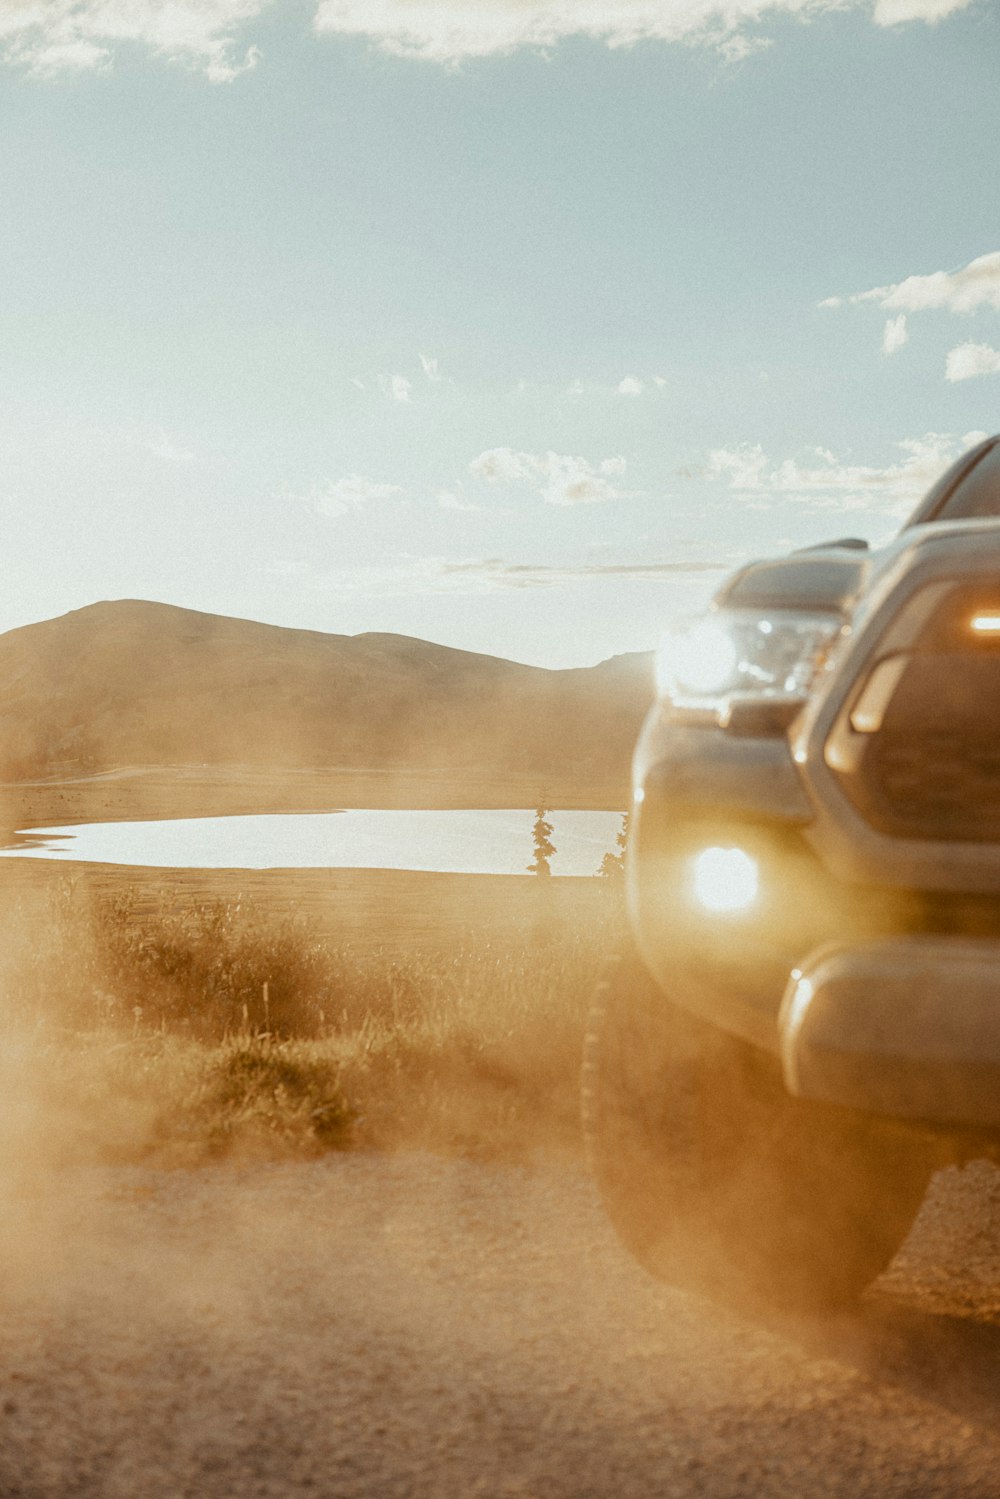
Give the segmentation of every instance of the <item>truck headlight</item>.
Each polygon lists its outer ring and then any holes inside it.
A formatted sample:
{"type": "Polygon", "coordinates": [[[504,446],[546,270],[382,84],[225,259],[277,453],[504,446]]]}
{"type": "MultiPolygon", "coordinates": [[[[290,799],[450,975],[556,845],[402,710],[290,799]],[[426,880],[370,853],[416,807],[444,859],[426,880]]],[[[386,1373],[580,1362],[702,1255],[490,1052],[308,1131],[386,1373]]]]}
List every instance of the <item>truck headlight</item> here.
{"type": "Polygon", "coordinates": [[[719,609],[674,628],[663,640],[657,659],[657,683],[660,694],[677,707],[722,710],[734,699],[802,701],[846,628],[838,615],[779,610],[764,615],[756,611],[719,609]]]}

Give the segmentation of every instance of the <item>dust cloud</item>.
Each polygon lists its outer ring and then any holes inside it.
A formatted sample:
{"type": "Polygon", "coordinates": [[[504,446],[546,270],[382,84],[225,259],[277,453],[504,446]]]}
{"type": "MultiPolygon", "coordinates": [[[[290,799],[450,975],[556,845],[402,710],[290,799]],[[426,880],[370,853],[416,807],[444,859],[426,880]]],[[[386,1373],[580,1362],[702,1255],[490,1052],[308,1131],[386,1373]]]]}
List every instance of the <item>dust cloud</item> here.
{"type": "Polygon", "coordinates": [[[945,1314],[918,1304],[921,1252],[852,1320],[822,1329],[769,1328],[652,1281],[620,1253],[583,1175],[408,1155],[355,1154],[309,1163],[168,1173],[139,1168],[76,1168],[5,1193],[0,1333],[0,1492],[14,1496],[239,1495],[545,1495],[737,1495],[986,1496],[997,1493],[996,1389],[1000,1360],[996,1323],[980,1313],[945,1314]]]}
{"type": "MultiPolygon", "coordinates": [[[[766,1322],[650,1279],[621,1249],[565,1133],[575,1101],[579,1017],[561,1031],[538,1001],[517,1011],[509,974],[463,1010],[461,983],[447,990],[448,1010],[421,1011],[397,990],[397,1030],[351,1043],[371,1086],[353,1149],[312,1157],[296,1143],[278,1160],[261,1134],[234,1161],[163,1169],[161,1072],[182,1065],[165,1030],[147,1048],[146,1021],[92,981],[93,887],[31,886],[4,886],[7,941],[0,972],[4,1038],[0,1060],[0,1493],[13,1499],[230,1499],[239,1496],[533,1496],[786,1496],[791,1493],[962,1499],[1000,1494],[1000,1193],[997,1174],[984,1167],[940,1176],[903,1251],[854,1315],[766,1322]],[[392,1110],[409,1100],[395,1135],[379,1111],[388,1095],[392,1110]],[[512,1106],[529,1110],[513,1129],[512,1106]]],[[[562,961],[552,944],[530,953],[534,970],[562,961]]]]}

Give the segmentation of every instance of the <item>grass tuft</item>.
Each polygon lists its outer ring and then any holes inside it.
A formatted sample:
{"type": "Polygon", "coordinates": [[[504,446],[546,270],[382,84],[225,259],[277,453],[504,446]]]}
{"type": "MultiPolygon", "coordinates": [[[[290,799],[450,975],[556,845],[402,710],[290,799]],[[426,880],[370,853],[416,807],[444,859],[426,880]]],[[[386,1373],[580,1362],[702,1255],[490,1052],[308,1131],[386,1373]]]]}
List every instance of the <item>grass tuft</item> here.
{"type": "Polygon", "coordinates": [[[6,914],[8,949],[2,982],[8,1044],[0,1053],[0,1136],[15,1134],[52,1160],[137,1160],[187,1165],[223,1157],[301,1157],[344,1148],[423,1149],[526,1160],[543,1152],[576,1153],[578,1067],[592,978],[609,946],[618,940],[619,906],[609,900],[607,922],[528,933],[523,940],[413,953],[357,951],[320,941],[303,921],[275,921],[245,902],[218,902],[184,912],[143,909],[130,889],[87,907],[59,887],[6,914]]]}
{"type": "Polygon", "coordinates": [[[342,1093],[338,1068],[329,1057],[310,1055],[305,1048],[264,1035],[236,1039],[225,1044],[209,1057],[197,1110],[203,1121],[209,1150],[220,1155],[253,1140],[272,1147],[277,1154],[314,1154],[348,1147],[355,1115],[342,1093]]]}

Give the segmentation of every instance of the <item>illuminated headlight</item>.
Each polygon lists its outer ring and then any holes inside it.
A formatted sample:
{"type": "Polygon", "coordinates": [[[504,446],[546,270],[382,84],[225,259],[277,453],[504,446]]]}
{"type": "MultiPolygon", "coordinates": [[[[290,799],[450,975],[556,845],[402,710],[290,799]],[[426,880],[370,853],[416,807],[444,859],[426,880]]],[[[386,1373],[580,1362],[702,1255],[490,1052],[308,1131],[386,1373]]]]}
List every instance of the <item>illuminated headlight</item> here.
{"type": "Polygon", "coordinates": [[[845,629],[839,616],[780,610],[764,615],[754,611],[718,610],[676,628],[663,639],[657,661],[657,683],[661,695],[680,708],[722,709],[732,699],[766,699],[803,700],[845,629]]]}
{"type": "Polygon", "coordinates": [[[691,891],[697,903],[709,912],[723,914],[748,910],[756,902],[760,884],[758,862],[739,847],[716,847],[705,848],[693,858],[690,868],[691,891]]]}

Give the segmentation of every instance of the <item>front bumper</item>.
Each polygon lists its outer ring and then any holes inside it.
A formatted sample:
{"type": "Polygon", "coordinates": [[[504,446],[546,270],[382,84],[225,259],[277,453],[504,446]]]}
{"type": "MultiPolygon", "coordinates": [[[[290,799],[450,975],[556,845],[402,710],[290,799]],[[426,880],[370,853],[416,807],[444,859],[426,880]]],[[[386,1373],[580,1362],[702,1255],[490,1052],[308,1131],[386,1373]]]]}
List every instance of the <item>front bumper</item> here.
{"type": "Polygon", "coordinates": [[[915,936],[819,951],[791,979],[779,1014],[780,1052],[786,1085],[792,1095],[917,1121],[993,1129],[1000,1127],[1000,941],[915,936]]]}
{"type": "Polygon", "coordinates": [[[717,727],[697,727],[654,713],[637,749],[627,882],[631,926],[644,961],[671,1001],[780,1058],[791,1093],[903,1119],[980,1129],[1000,1128],[1000,901],[993,891],[928,890],[846,875],[837,848],[828,854],[823,818],[806,768],[796,763],[785,736],[747,740],[728,735],[717,727]],[[699,850],[718,844],[743,848],[760,867],[760,898],[746,911],[715,913],[698,907],[685,874],[699,850]]]}
{"type": "Polygon", "coordinates": [[[808,843],[807,833],[813,811],[785,738],[740,740],[716,728],[698,728],[653,715],[640,741],[635,764],[635,786],[627,868],[627,890],[632,929],[647,966],[673,1000],[705,1019],[776,1053],[779,1049],[778,1011],[790,972],[802,958],[825,941],[875,935],[893,926],[871,924],[876,903],[830,877],[808,843]],[[752,911],[722,916],[708,914],[689,898],[685,870],[701,848],[736,843],[761,865],[761,896],[752,911]]]}

